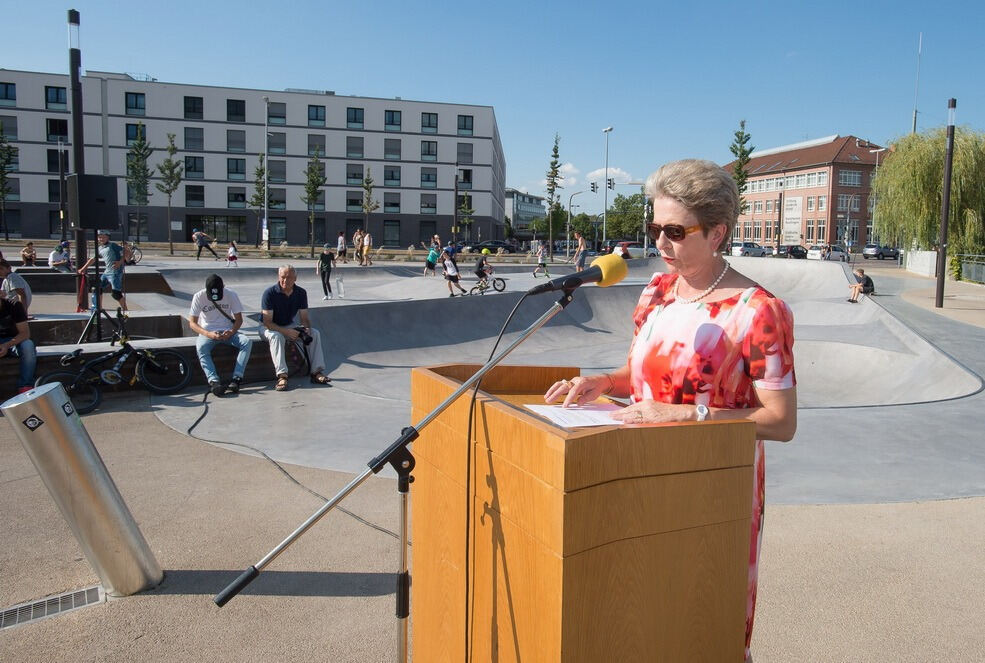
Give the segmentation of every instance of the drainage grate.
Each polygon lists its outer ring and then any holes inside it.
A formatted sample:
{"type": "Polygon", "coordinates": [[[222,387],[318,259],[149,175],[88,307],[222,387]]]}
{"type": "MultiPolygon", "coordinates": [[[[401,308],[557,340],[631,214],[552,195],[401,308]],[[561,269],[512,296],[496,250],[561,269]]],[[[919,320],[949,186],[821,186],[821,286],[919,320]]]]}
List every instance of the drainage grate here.
{"type": "Polygon", "coordinates": [[[0,614],[0,629],[21,625],[105,601],[105,595],[102,587],[96,586],[85,589],[54,596],[5,609],[0,614]]]}

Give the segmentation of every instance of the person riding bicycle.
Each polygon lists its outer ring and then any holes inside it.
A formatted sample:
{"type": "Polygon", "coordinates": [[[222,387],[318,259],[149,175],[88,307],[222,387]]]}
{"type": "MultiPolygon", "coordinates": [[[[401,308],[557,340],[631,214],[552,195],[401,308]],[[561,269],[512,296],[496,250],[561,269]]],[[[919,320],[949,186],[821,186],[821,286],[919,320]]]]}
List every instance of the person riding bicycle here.
{"type": "Polygon", "coordinates": [[[238,393],[251,352],[252,340],[239,330],[243,323],[242,305],[236,291],[225,288],[222,278],[212,273],[206,280],[204,289],[199,291],[193,296],[188,316],[189,327],[199,335],[196,340],[196,348],[201,367],[206,376],[211,391],[218,398],[227,392],[238,393]],[[228,385],[223,385],[219,378],[211,353],[213,348],[221,344],[230,345],[238,350],[236,362],[232,377],[228,385]]]}
{"type": "Polygon", "coordinates": [[[477,261],[475,267],[474,272],[478,278],[481,284],[485,284],[488,278],[494,272],[493,268],[489,263],[486,255],[481,255],[477,261]]]}

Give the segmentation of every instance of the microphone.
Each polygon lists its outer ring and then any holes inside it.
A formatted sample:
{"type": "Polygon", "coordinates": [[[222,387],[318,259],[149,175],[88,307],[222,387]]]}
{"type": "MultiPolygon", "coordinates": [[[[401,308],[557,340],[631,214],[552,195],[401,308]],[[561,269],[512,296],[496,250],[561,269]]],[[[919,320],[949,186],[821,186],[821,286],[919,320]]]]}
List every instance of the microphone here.
{"type": "Polygon", "coordinates": [[[567,276],[559,277],[529,289],[527,295],[534,295],[562,290],[568,290],[576,288],[586,283],[595,283],[601,287],[607,287],[620,282],[626,277],[628,270],[625,259],[615,254],[609,254],[595,259],[589,268],[567,276]]]}

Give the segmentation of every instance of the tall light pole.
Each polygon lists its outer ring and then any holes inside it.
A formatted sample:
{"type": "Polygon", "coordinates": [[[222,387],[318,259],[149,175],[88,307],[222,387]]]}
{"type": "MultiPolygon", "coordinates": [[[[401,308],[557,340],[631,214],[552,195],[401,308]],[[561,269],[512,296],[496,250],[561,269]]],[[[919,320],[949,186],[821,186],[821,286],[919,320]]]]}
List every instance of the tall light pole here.
{"type": "Polygon", "coordinates": [[[783,189],[784,181],[781,177],[780,180],[777,184],[779,191],[779,196],[777,202],[777,221],[774,236],[774,246],[777,250],[777,256],[778,254],[778,248],[780,245],[780,241],[782,230],[783,197],[783,189]]]}
{"type": "Polygon", "coordinates": [[[603,220],[603,247],[607,238],[607,202],[608,180],[608,157],[609,135],[614,128],[610,126],[602,130],[605,136],[605,168],[604,197],[603,220]]]}
{"type": "Polygon", "coordinates": [[[956,99],[952,98],[948,102],[948,118],[945,163],[940,230],[940,240],[938,250],[935,308],[943,308],[944,290],[947,262],[946,258],[948,237],[948,222],[950,202],[950,194],[952,175],[953,153],[954,144],[956,99]]]}
{"type": "MultiPolygon", "coordinates": [[[[80,14],[77,10],[71,9],[67,13],[68,27],[70,82],[72,95],[71,104],[73,171],[80,181],[85,171],[84,160],[83,109],[81,77],[80,14]]],[[[82,265],[87,261],[86,232],[81,226],[79,218],[72,220],[75,225],[76,265],[82,265]]],[[[85,276],[80,274],[77,290],[78,294],[77,311],[84,311],[90,307],[87,298],[87,288],[82,287],[85,276]]],[[[100,333],[97,327],[97,337],[100,333]]]]}
{"type": "Polygon", "coordinates": [[[584,191],[573,192],[569,197],[569,202],[566,228],[565,247],[565,252],[566,258],[570,258],[570,226],[571,218],[572,200],[574,196],[584,193],[584,191]]]}
{"type": "Polygon", "coordinates": [[[261,234],[263,249],[269,251],[268,204],[269,196],[268,192],[269,170],[269,130],[268,126],[269,118],[269,96],[263,96],[263,100],[265,104],[264,131],[264,190],[263,195],[264,199],[263,216],[261,227],[261,234]]]}

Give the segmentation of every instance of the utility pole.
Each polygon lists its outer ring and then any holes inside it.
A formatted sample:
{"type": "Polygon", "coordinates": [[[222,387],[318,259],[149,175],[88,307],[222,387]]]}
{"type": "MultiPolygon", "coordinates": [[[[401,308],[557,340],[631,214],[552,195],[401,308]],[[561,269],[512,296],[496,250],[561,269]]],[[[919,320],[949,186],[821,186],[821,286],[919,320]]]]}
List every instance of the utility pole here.
{"type": "Polygon", "coordinates": [[[607,237],[607,228],[606,224],[607,220],[607,203],[608,179],[608,157],[609,135],[614,128],[610,126],[602,130],[605,135],[605,171],[603,221],[603,245],[605,244],[607,237]]]}
{"type": "MultiPolygon", "coordinates": [[[[81,176],[85,173],[84,153],[83,112],[81,76],[81,56],[79,30],[80,26],[80,14],[77,10],[69,9],[68,16],[69,58],[71,94],[72,147],[73,153],[74,172],[78,177],[79,189],[84,185],[81,176]]],[[[76,265],[83,265],[88,259],[86,243],[86,232],[81,226],[81,220],[76,218],[72,220],[76,228],[75,239],[76,247],[76,265]]],[[[77,311],[84,311],[89,308],[87,300],[87,290],[84,286],[85,274],[78,276],[77,290],[78,294],[77,311]]],[[[100,306],[99,293],[97,288],[97,307],[100,306]]],[[[98,260],[96,264],[98,276],[98,260]]]]}
{"type": "Polygon", "coordinates": [[[952,174],[955,121],[956,98],[951,98],[948,102],[948,117],[946,151],[942,203],[940,235],[937,264],[937,282],[935,308],[943,308],[944,288],[946,274],[947,260],[948,223],[952,174]]]}
{"type": "Polygon", "coordinates": [[[566,258],[570,258],[570,226],[571,218],[572,200],[574,196],[584,193],[584,191],[573,192],[569,197],[569,201],[567,219],[565,242],[565,254],[566,258]]]}

